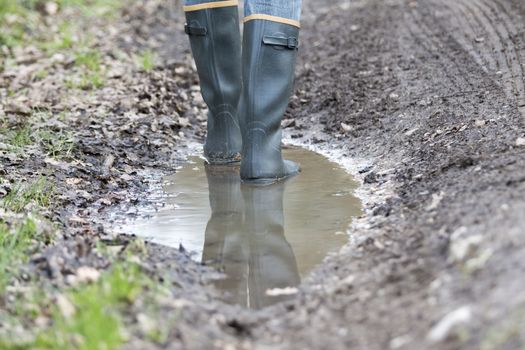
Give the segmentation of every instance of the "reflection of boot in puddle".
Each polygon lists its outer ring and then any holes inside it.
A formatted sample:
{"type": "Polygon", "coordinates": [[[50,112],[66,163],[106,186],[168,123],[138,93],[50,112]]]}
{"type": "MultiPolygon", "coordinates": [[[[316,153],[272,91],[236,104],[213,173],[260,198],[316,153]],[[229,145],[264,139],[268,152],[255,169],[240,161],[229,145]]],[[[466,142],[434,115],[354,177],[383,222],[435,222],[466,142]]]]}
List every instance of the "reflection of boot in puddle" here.
{"type": "Polygon", "coordinates": [[[285,183],[279,183],[265,187],[242,186],[241,190],[238,168],[216,167],[207,167],[207,173],[212,214],[207,226],[203,256],[203,261],[211,264],[220,269],[226,274],[226,278],[216,282],[216,287],[226,293],[226,301],[253,308],[260,308],[283,300],[287,297],[271,297],[266,295],[267,289],[282,288],[299,285],[300,279],[294,254],[284,235],[283,195],[285,183]]]}
{"type": "Polygon", "coordinates": [[[224,291],[228,294],[227,300],[232,303],[239,303],[245,305],[246,295],[246,287],[244,281],[248,273],[246,263],[249,254],[248,247],[244,243],[245,237],[243,229],[243,209],[244,205],[240,185],[239,167],[227,166],[206,166],[206,173],[208,181],[210,205],[212,214],[206,228],[203,255],[203,262],[211,265],[223,271],[227,277],[216,282],[217,288],[224,291]]]}
{"type": "Polygon", "coordinates": [[[242,192],[245,204],[245,230],[247,235],[250,252],[249,265],[250,308],[258,309],[289,298],[288,296],[271,297],[265,294],[268,289],[292,287],[301,283],[294,253],[284,234],[283,193],[287,182],[280,182],[267,187],[248,186],[242,186],[242,192]]]}

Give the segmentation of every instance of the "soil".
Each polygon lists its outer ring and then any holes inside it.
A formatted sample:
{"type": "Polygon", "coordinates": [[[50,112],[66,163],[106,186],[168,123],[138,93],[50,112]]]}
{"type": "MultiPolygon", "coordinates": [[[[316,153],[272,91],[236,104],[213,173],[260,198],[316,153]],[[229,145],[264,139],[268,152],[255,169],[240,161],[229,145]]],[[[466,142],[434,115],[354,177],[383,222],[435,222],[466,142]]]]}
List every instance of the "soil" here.
{"type": "MultiPolygon", "coordinates": [[[[245,349],[516,349],[525,347],[525,279],[525,216],[525,4],[519,0],[371,0],[355,1],[329,0],[322,3],[304,0],[304,16],[295,94],[285,118],[286,134],[292,141],[327,152],[338,150],[363,184],[358,192],[363,198],[365,214],[352,225],[351,242],[336,255],[328,258],[300,287],[296,299],[255,312],[222,303],[212,283],[218,272],[195,263],[183,251],[151,245],[145,266],[155,274],[167,275],[173,284],[174,299],[163,305],[164,314],[181,313],[165,344],[154,344],[137,333],[125,347],[131,349],[165,348],[182,349],[234,348],[245,349]]],[[[46,216],[62,223],[62,239],[33,257],[30,268],[60,288],[69,272],[84,264],[104,269],[111,262],[93,252],[98,239],[125,246],[127,238],[106,230],[115,208],[124,211],[141,202],[164,174],[172,173],[192,142],[203,140],[206,110],[198,91],[196,74],[182,29],[183,17],[179,10],[161,1],[145,1],[127,9],[113,32],[91,26],[103,52],[128,51],[150,48],[158,51],[161,61],[153,72],[123,71],[129,62],[112,61],[117,72],[106,88],[89,95],[65,99],[50,77],[36,83],[19,78],[22,71],[1,73],[4,84],[20,84],[36,94],[32,105],[56,113],[67,109],[70,113],[64,122],[57,118],[54,128],[75,133],[77,162],[53,162],[40,154],[19,156],[3,152],[1,170],[8,177],[29,178],[36,172],[53,175],[63,196],[46,216]]],[[[7,97],[2,109],[12,125],[23,122],[25,101],[7,97]]],[[[2,185],[9,192],[10,181],[2,185]]]]}

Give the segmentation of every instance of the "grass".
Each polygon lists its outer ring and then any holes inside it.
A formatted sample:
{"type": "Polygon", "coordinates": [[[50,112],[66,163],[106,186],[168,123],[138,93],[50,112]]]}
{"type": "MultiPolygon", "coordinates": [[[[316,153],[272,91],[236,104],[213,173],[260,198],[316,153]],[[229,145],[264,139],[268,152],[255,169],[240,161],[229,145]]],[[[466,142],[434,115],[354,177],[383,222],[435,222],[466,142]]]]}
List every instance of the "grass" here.
{"type": "Polygon", "coordinates": [[[52,54],[61,50],[69,49],[73,47],[75,43],[75,37],[74,33],[79,30],[73,23],[69,22],[65,22],[60,24],[58,28],[58,32],[52,40],[48,41],[40,42],[38,46],[49,53],[47,54],[52,54]]]}
{"type": "MultiPolygon", "coordinates": [[[[13,48],[19,46],[26,46],[31,43],[35,44],[51,54],[59,50],[72,48],[75,45],[74,32],[80,30],[74,26],[74,24],[71,19],[57,17],[61,19],[58,25],[58,34],[51,37],[44,35],[38,26],[45,22],[47,18],[37,8],[45,2],[41,0],[0,0],[0,46],[5,46],[9,48],[13,48]]],[[[113,18],[118,14],[120,9],[125,5],[126,1],[118,0],[55,0],[58,6],[59,11],[63,11],[66,9],[76,10],[78,14],[84,17],[100,17],[113,18]]]]}
{"type": "Polygon", "coordinates": [[[80,79],[74,80],[70,79],[66,80],[66,85],[70,88],[79,88],[85,90],[101,88],[104,84],[104,73],[102,67],[102,56],[100,52],[96,50],[88,48],[82,48],[75,53],[75,64],[84,70],[80,75],[80,79]]]}
{"type": "Polygon", "coordinates": [[[124,5],[126,1],[118,0],[59,0],[58,3],[61,8],[68,7],[74,7],[80,10],[84,16],[97,17],[114,18],[116,14],[124,5]]]}
{"type": "MultiPolygon", "coordinates": [[[[56,159],[64,159],[71,158],[75,146],[75,142],[72,133],[61,130],[57,130],[49,128],[33,128],[29,123],[20,128],[13,128],[9,130],[7,128],[3,128],[5,132],[1,141],[11,147],[11,150],[18,153],[23,152],[26,147],[36,145],[42,147],[45,153],[45,155],[56,159]]],[[[35,113],[34,116],[38,118],[41,113],[35,113]]]]}
{"type": "MultiPolygon", "coordinates": [[[[73,349],[85,350],[98,349],[113,350],[119,349],[127,342],[129,331],[138,331],[131,327],[137,320],[128,316],[134,314],[134,307],[139,307],[143,315],[151,320],[158,320],[160,312],[156,297],[170,295],[167,288],[149,275],[136,261],[136,257],[148,253],[143,241],[138,240],[130,242],[125,251],[109,270],[103,272],[96,282],[80,284],[65,290],[44,291],[37,283],[28,282],[6,312],[0,311],[0,320],[6,328],[0,327],[0,349],[56,349],[60,350],[73,349]],[[49,319],[51,323],[36,326],[35,321],[42,316],[49,319]],[[13,337],[9,330],[24,330],[25,337],[13,337]],[[58,302],[59,297],[63,302],[58,302]]],[[[27,251],[34,242],[43,239],[38,236],[36,224],[30,219],[15,228],[0,224],[0,286],[5,286],[15,271],[13,267],[19,265],[27,259],[27,251]]],[[[139,330],[149,340],[158,344],[165,342],[179,315],[175,314],[153,325],[151,329],[146,328],[139,330]]],[[[5,292],[0,289],[0,297],[5,292]]]]}
{"type": "Polygon", "coordinates": [[[46,177],[41,177],[33,181],[25,184],[20,182],[14,185],[12,189],[5,197],[0,200],[0,207],[17,213],[21,212],[31,203],[43,208],[45,208],[49,206],[54,195],[54,190],[52,184],[49,183],[46,177]]]}
{"type": "Polygon", "coordinates": [[[152,288],[154,283],[140,268],[136,263],[122,262],[117,264],[109,271],[104,273],[98,281],[91,285],[84,285],[73,289],[66,294],[66,298],[70,301],[74,308],[74,314],[65,316],[58,307],[54,307],[52,312],[53,326],[38,336],[35,344],[37,348],[52,349],[78,349],[82,350],[101,349],[118,349],[125,341],[123,314],[138,298],[152,288]]]}
{"type": "Polygon", "coordinates": [[[27,259],[26,251],[31,245],[33,241],[37,236],[37,228],[35,222],[30,219],[26,219],[25,221],[15,227],[11,227],[4,222],[0,222],[0,296],[4,293],[7,284],[16,271],[16,266],[27,259]]]}
{"type": "Polygon", "coordinates": [[[41,129],[37,131],[35,138],[38,144],[42,146],[46,151],[46,155],[57,159],[70,158],[74,149],[75,145],[73,138],[71,134],[61,131],[57,132],[49,129],[41,129]]]}
{"type": "Polygon", "coordinates": [[[147,72],[151,71],[154,67],[154,53],[150,50],[145,50],[138,58],[138,64],[139,68],[147,72]]]}
{"type": "Polygon", "coordinates": [[[7,135],[6,143],[17,149],[25,147],[34,144],[31,135],[31,129],[29,126],[25,126],[22,128],[16,129],[7,135]]]}
{"type": "Polygon", "coordinates": [[[95,72],[100,71],[101,67],[101,55],[98,51],[91,49],[83,49],[76,52],[75,57],[75,64],[78,66],[84,66],[87,70],[95,72]]]}
{"type": "Polygon", "coordinates": [[[22,45],[27,39],[28,33],[34,31],[37,16],[39,15],[34,10],[36,0],[0,0],[0,46],[6,46],[9,48],[22,45]]]}

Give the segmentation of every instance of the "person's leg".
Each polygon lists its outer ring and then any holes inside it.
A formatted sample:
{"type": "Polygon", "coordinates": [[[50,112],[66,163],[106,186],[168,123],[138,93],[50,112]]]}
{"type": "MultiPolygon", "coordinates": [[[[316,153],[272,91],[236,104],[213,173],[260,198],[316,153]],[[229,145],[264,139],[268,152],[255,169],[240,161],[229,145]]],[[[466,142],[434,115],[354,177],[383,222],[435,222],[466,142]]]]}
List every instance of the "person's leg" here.
{"type": "Polygon", "coordinates": [[[186,0],[184,8],[187,22],[184,31],[188,34],[200,81],[202,95],[209,109],[207,135],[204,151],[207,161],[212,164],[225,164],[239,161],[242,145],[237,109],[241,90],[241,44],[239,24],[238,1],[186,0]]]}
{"type": "Polygon", "coordinates": [[[243,88],[239,110],[243,143],[241,167],[241,177],[244,182],[259,184],[270,184],[299,172],[299,166],[292,162],[282,160],[281,145],[282,134],[280,124],[287,107],[293,87],[294,71],[298,47],[299,21],[301,6],[301,0],[245,0],[245,10],[243,48],[243,88]]]}
{"type": "Polygon", "coordinates": [[[244,21],[249,21],[251,16],[255,16],[260,15],[276,17],[274,20],[287,20],[292,21],[291,24],[299,26],[299,23],[301,14],[302,0],[245,0],[245,7],[244,11],[245,17],[244,21]]]}

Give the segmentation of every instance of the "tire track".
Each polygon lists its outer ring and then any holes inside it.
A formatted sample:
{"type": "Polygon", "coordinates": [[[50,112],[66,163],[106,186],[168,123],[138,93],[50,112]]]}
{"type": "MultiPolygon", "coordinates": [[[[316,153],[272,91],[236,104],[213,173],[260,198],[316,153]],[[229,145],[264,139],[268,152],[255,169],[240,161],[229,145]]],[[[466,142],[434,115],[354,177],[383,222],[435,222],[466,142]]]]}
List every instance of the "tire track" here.
{"type": "MultiPolygon", "coordinates": [[[[512,60],[513,64],[513,68],[515,68],[517,76],[516,77],[520,91],[517,97],[518,101],[518,106],[525,116],[525,42],[523,47],[520,48],[517,43],[512,40],[513,37],[518,37],[520,33],[525,33],[525,28],[520,28],[513,28],[510,14],[504,5],[499,1],[494,1],[493,4],[500,10],[492,12],[496,14],[500,13],[500,15],[503,19],[501,22],[505,29],[509,39],[507,43],[511,46],[512,50],[515,55],[515,60],[512,60]]],[[[522,21],[518,21],[518,23],[525,23],[525,18],[522,18],[522,21]]],[[[488,7],[489,5],[486,0],[482,0],[488,7]]]]}
{"type": "MultiPolygon", "coordinates": [[[[463,86],[462,82],[466,82],[471,88],[474,86],[469,78],[469,76],[459,64],[452,53],[455,51],[447,42],[438,38],[431,28],[425,21],[422,15],[418,17],[418,11],[412,10],[410,14],[416,27],[420,29],[422,33],[428,40],[431,46],[434,47],[441,57],[445,57],[455,68],[458,74],[450,74],[449,71],[451,67],[442,63],[443,69],[452,80],[456,82],[456,87],[460,87],[460,90],[463,90],[463,86]]],[[[442,33],[443,28],[439,28],[438,33],[442,33]]],[[[433,23],[438,25],[438,20],[433,23]]]]}
{"type": "Polygon", "coordinates": [[[513,44],[510,39],[510,35],[506,22],[511,23],[510,18],[498,18],[498,12],[491,8],[487,8],[482,1],[477,2],[475,1],[470,3],[477,7],[485,17],[496,33],[497,37],[495,39],[500,41],[500,45],[503,49],[500,51],[507,63],[507,71],[501,73],[504,82],[508,89],[507,93],[514,96],[518,101],[519,106],[521,101],[525,101],[525,86],[523,80],[524,76],[519,57],[513,44]],[[493,16],[489,15],[492,11],[493,16]]]}
{"type": "Polygon", "coordinates": [[[479,34],[482,32],[472,21],[471,14],[462,7],[460,3],[453,2],[452,4],[446,1],[442,4],[448,9],[448,14],[450,19],[454,25],[454,29],[453,34],[456,34],[456,38],[459,43],[463,45],[467,52],[471,54],[479,65],[488,73],[492,69],[497,71],[499,67],[499,62],[492,57],[492,55],[483,54],[481,51],[484,46],[474,45],[473,43],[479,38],[483,36],[479,34]],[[465,35],[457,35],[462,30],[467,30],[471,36],[465,35]],[[464,22],[469,25],[465,27],[464,22]],[[452,6],[457,5],[456,9],[452,6]]]}
{"type": "Polygon", "coordinates": [[[449,20],[456,24],[458,30],[453,31],[453,36],[475,60],[480,66],[499,75],[502,86],[507,96],[516,101],[519,109],[525,116],[525,60],[523,50],[518,47],[511,38],[518,35],[520,29],[513,23],[517,21],[512,18],[505,7],[500,3],[489,3],[485,0],[462,0],[452,1],[448,0],[439,3],[446,7],[450,13],[449,20]],[[469,34],[473,35],[474,40],[478,39],[477,33],[483,34],[483,42],[476,46],[472,40],[469,41],[469,34]]]}
{"type": "MultiPolygon", "coordinates": [[[[451,61],[440,43],[433,39],[434,34],[430,31],[426,25],[417,19],[418,15],[417,10],[412,8],[407,11],[408,15],[405,21],[403,21],[408,31],[413,38],[414,43],[420,47],[433,57],[443,57],[447,59],[447,61],[451,61]]],[[[458,74],[452,74],[451,70],[449,69],[451,65],[441,59],[436,60],[436,61],[444,75],[447,81],[441,82],[440,80],[439,84],[443,89],[450,88],[451,84],[455,90],[450,94],[458,93],[463,90],[461,83],[457,78],[458,74]]]]}

